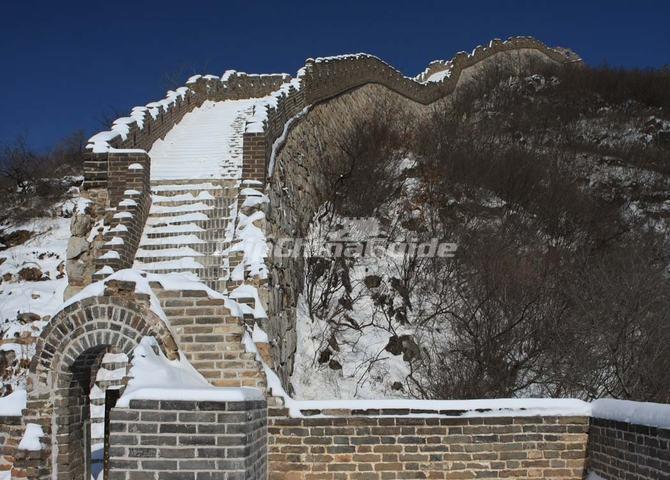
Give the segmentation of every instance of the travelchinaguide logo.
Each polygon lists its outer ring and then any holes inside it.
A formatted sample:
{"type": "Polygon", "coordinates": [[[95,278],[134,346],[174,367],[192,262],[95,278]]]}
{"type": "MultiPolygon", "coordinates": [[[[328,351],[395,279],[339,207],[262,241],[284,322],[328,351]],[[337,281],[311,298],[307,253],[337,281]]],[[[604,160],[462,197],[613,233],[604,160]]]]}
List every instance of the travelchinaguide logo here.
{"type": "Polygon", "coordinates": [[[392,239],[385,235],[376,219],[370,218],[344,217],[336,220],[326,228],[320,228],[308,238],[281,237],[271,240],[274,257],[374,257],[381,258],[390,256],[397,257],[407,256],[428,258],[432,257],[447,258],[453,257],[458,248],[457,244],[436,238],[423,239],[419,240],[414,238],[392,239]]]}

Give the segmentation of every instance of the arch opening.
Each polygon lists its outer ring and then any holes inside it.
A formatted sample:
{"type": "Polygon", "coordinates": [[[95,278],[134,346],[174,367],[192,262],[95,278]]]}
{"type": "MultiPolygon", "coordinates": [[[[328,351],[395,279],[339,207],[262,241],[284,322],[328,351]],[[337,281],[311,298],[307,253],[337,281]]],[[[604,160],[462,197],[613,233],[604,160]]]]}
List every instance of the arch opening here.
{"type": "Polygon", "coordinates": [[[177,356],[176,344],[166,325],[149,307],[148,303],[142,299],[103,296],[88,298],[69,306],[54,317],[42,334],[30,370],[26,421],[40,425],[45,433],[42,439],[42,464],[37,470],[29,459],[14,464],[27,478],[84,480],[108,478],[109,429],[108,414],[122,394],[127,382],[127,368],[134,349],[144,336],[152,336],[169,359],[177,356]]]}

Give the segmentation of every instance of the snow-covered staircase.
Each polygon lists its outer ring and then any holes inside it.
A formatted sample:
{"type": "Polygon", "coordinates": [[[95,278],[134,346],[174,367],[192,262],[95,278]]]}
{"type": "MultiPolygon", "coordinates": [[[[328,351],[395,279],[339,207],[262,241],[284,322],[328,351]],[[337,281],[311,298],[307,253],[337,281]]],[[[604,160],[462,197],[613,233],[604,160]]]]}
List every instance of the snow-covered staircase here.
{"type": "Polygon", "coordinates": [[[238,182],[231,180],[223,180],[207,182],[201,180],[185,181],[160,181],[152,182],[152,204],[135,259],[134,267],[153,273],[190,272],[196,275],[211,288],[221,291],[225,290],[225,283],[228,273],[227,257],[219,255],[223,250],[229,247],[230,237],[228,226],[235,213],[238,182]]]}
{"type": "Polygon", "coordinates": [[[148,153],[151,159],[151,178],[152,204],[134,261],[134,267],[153,273],[191,272],[211,288],[220,291],[226,291],[226,283],[233,263],[238,262],[239,254],[222,254],[229,247],[233,234],[232,219],[236,216],[237,200],[242,180],[244,134],[247,123],[264,99],[259,98],[213,102],[208,100],[188,114],[161,139],[156,141],[148,153]]]}

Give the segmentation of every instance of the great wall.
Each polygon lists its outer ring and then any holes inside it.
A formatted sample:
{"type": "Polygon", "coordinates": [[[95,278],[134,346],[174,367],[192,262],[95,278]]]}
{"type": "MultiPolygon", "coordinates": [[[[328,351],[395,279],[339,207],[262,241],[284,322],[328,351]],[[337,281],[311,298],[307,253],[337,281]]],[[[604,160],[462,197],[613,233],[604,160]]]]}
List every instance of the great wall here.
{"type": "Polygon", "coordinates": [[[82,199],[72,222],[67,267],[69,284],[64,305],[42,333],[30,368],[26,406],[20,415],[0,417],[0,470],[11,471],[11,478],[88,480],[91,475],[91,444],[104,444],[103,478],[115,480],[213,479],[342,480],[513,478],[582,479],[588,470],[606,479],[670,478],[670,423],[654,427],[633,415],[627,423],[607,414],[611,410],[576,400],[378,401],[295,401],[287,393],[296,347],[295,304],[302,287],[301,260],[273,257],[270,247],[260,256],[244,245],[304,233],[320,202],[320,174],[310,153],[316,142],[310,122],[319,121],[334,133],[378,100],[391,96],[409,110],[421,112],[444,100],[491,61],[573,63],[581,60],[569,51],[552,49],[531,38],[513,38],[457,55],[450,61],[434,62],[417,78],[409,78],[375,57],[363,54],[308,60],[297,75],[252,75],[229,71],[221,77],[198,75],[160,101],[139,108],[90,140],[82,199]],[[177,361],[181,354],[208,383],[169,392],[156,385],[130,393],[126,389],[137,346],[145,347],[148,355],[177,361]],[[208,155],[209,149],[219,154],[217,164],[198,164],[197,154],[208,155]],[[190,133],[212,128],[203,143],[190,133]],[[38,446],[25,440],[32,430],[38,446]]]}

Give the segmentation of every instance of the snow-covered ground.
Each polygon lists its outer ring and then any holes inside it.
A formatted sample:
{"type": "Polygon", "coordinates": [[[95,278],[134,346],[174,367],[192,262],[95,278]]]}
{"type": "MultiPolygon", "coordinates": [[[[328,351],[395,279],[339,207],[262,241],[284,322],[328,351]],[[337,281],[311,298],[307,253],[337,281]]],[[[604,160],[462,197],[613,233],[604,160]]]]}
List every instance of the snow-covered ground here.
{"type": "MultiPolygon", "coordinates": [[[[298,300],[296,320],[297,346],[293,375],[291,381],[297,399],[304,400],[335,399],[380,399],[407,398],[407,393],[400,386],[405,384],[411,367],[404,359],[404,355],[392,353],[386,349],[392,336],[412,335],[416,333],[414,328],[391,321],[375,302],[384,287],[371,289],[366,286],[366,279],[373,277],[388,279],[396,274],[396,259],[389,256],[351,258],[347,271],[349,289],[342,283],[337,287],[326,311],[310,313],[308,296],[317,299],[322,296],[324,286],[329,283],[325,279],[338,277],[327,274],[318,279],[315,290],[310,292],[307,285],[298,300]],[[342,304],[342,299],[349,299],[351,305],[347,307],[342,304]]],[[[362,219],[358,222],[345,218],[335,217],[334,224],[342,223],[348,233],[347,239],[365,241],[378,235],[379,225],[374,218],[362,219]]],[[[318,248],[334,235],[341,235],[345,230],[338,230],[326,220],[320,223],[314,220],[309,232],[310,255],[319,256],[318,248]]],[[[390,290],[384,295],[394,295],[390,290]]],[[[398,306],[399,297],[393,302],[398,306]]]]}
{"type": "MultiPolygon", "coordinates": [[[[0,251],[0,271],[1,282],[0,287],[0,351],[13,351],[16,356],[17,365],[11,377],[2,379],[3,385],[9,385],[12,389],[23,388],[25,380],[24,370],[34,353],[34,345],[29,337],[38,337],[51,316],[57,312],[63,300],[63,293],[67,285],[64,264],[66,257],[67,244],[70,237],[70,219],[62,216],[51,218],[37,218],[25,224],[16,226],[4,231],[26,230],[33,232],[31,238],[24,243],[0,251]],[[37,281],[28,281],[20,278],[19,273],[23,268],[38,268],[42,273],[42,279],[37,281]]],[[[68,201],[60,210],[68,214],[74,206],[74,201],[68,201]]]]}
{"type": "Polygon", "coordinates": [[[49,277],[49,280],[25,282],[13,277],[10,281],[4,280],[0,285],[0,320],[3,324],[16,319],[17,313],[30,312],[41,316],[54,314],[62,300],[62,295],[67,283],[66,277],[56,278],[59,274],[58,266],[65,261],[65,254],[70,236],[70,218],[57,217],[59,218],[39,218],[11,230],[28,230],[35,233],[26,243],[0,251],[0,258],[7,258],[0,266],[0,276],[11,275],[16,277],[21,269],[27,267],[36,267],[49,277]]]}

